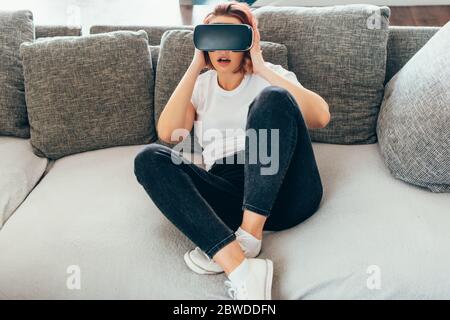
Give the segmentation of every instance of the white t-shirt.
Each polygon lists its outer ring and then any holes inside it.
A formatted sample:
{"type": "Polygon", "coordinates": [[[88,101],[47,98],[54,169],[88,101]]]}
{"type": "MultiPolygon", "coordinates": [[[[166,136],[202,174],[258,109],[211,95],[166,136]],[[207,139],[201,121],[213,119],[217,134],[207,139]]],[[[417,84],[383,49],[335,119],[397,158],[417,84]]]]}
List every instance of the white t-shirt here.
{"type": "MultiPolygon", "coordinates": [[[[210,169],[214,161],[228,156],[245,149],[245,130],[248,110],[249,106],[254,99],[265,87],[270,86],[270,83],[261,76],[254,74],[246,74],[238,87],[230,91],[225,90],[219,86],[217,78],[217,72],[214,70],[208,70],[198,76],[194,88],[191,100],[197,114],[197,118],[194,124],[194,133],[198,139],[200,145],[203,149],[202,153],[204,162],[206,166],[206,171],[210,169]]],[[[275,65],[269,62],[265,62],[268,67],[289,80],[299,83],[298,79],[294,73],[285,69],[280,65],[275,65]]]]}

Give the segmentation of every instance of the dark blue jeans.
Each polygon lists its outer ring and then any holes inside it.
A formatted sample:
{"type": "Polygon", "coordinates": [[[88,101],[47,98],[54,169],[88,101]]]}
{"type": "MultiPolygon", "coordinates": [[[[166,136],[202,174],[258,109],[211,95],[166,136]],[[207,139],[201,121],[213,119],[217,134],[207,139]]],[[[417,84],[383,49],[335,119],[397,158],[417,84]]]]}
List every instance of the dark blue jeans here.
{"type": "MultiPolygon", "coordinates": [[[[242,222],[244,208],[268,217],[263,230],[282,230],[295,226],[311,216],[319,207],[323,192],[321,180],[316,163],[308,130],[298,106],[292,95],[286,89],[276,86],[268,86],[251,103],[247,116],[246,129],[268,129],[267,142],[268,156],[273,150],[278,152],[278,170],[273,174],[261,174],[261,169],[268,165],[263,161],[250,161],[250,139],[247,135],[245,149],[230,156],[234,161],[227,163],[227,159],[216,161],[208,171],[186,160],[181,161],[181,155],[171,148],[155,143],[150,144],[142,149],[136,157],[134,171],[139,182],[162,213],[183,233],[207,254],[212,258],[217,252],[236,238],[234,232],[242,222]],[[269,141],[271,129],[279,129],[279,141],[269,141]],[[273,143],[279,143],[276,150],[273,143]],[[177,164],[172,159],[178,159],[177,164]]],[[[262,138],[258,135],[258,142],[262,138]]]]}

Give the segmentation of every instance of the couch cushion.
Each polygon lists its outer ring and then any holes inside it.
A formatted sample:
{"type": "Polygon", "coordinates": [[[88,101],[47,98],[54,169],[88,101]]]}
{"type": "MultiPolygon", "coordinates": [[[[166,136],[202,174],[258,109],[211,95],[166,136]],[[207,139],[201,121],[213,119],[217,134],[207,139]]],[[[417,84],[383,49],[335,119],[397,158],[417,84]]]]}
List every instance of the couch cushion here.
{"type": "MultiPolygon", "coordinates": [[[[168,30],[162,37],[158,63],[156,70],[155,93],[155,123],[157,124],[159,117],[171,95],[191,63],[195,48],[193,42],[193,31],[187,30],[168,30]]],[[[261,41],[261,47],[265,60],[276,65],[280,65],[287,69],[287,50],[286,46],[275,43],[261,41]]],[[[191,142],[196,144],[191,145],[190,150],[202,150],[193,134],[193,130],[191,130],[191,142]]],[[[158,142],[169,147],[173,147],[173,144],[169,144],[158,139],[158,142]]],[[[181,143],[189,143],[187,139],[181,143]]],[[[201,73],[208,71],[205,68],[201,73]]]]}
{"type": "Polygon", "coordinates": [[[427,188],[434,192],[450,192],[450,56],[450,21],[428,41],[386,85],[385,94],[378,119],[377,132],[383,156],[386,163],[393,176],[418,186],[427,188]]]}
{"type": "Polygon", "coordinates": [[[309,130],[312,141],[345,144],[362,144],[376,142],[376,119],[383,95],[386,64],[386,49],[390,11],[387,6],[380,7],[363,4],[323,7],[285,7],[267,6],[256,9],[254,13],[257,18],[262,40],[281,43],[287,45],[289,67],[297,76],[302,85],[322,96],[330,106],[331,121],[325,128],[309,130]]]}
{"type": "MultiPolygon", "coordinates": [[[[184,263],[183,254],[194,245],[163,216],[136,180],[133,171],[134,157],[145,146],[126,146],[93,151],[57,159],[53,167],[0,232],[0,298],[19,298],[180,299],[227,299],[223,275],[204,277],[191,272],[184,263]],[[67,267],[77,265],[81,270],[81,290],[67,290],[67,267]]],[[[391,176],[380,155],[378,144],[360,145],[338,145],[314,142],[313,146],[324,187],[324,196],[318,211],[307,221],[290,229],[265,235],[261,256],[273,259],[275,269],[273,291],[273,299],[417,299],[450,298],[450,286],[448,279],[450,243],[448,234],[450,195],[431,193],[412,186],[391,176]],[[374,269],[378,265],[381,278],[381,289],[369,289],[366,284],[374,269]]]]}
{"type": "Polygon", "coordinates": [[[149,142],[155,137],[152,102],[154,92],[152,67],[146,32],[116,31],[118,32],[81,37],[55,37],[22,44],[20,48],[23,59],[28,111],[31,128],[31,143],[36,154],[56,159],[66,155],[84,151],[120,145],[140,144],[149,142]]]}
{"type": "Polygon", "coordinates": [[[19,137],[26,138],[30,135],[27,117],[27,112],[24,91],[24,82],[22,70],[22,63],[19,54],[19,50],[20,44],[26,41],[30,41],[34,39],[34,32],[33,17],[31,12],[26,9],[21,11],[0,11],[0,135],[11,135],[19,137]]]}
{"type": "Polygon", "coordinates": [[[0,137],[0,230],[2,226],[31,191],[44,173],[46,169],[48,161],[46,158],[37,157],[33,152],[28,139],[13,137],[0,137]]]}

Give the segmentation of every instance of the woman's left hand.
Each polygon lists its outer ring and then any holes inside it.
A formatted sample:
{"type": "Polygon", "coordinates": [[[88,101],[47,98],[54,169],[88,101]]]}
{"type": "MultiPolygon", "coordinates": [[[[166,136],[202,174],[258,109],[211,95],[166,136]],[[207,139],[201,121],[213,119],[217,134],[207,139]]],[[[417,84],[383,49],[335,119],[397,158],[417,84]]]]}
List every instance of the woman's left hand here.
{"type": "Polygon", "coordinates": [[[250,52],[253,68],[253,73],[257,74],[261,72],[265,66],[261,48],[260,45],[260,35],[259,31],[256,27],[252,27],[253,31],[253,39],[254,37],[252,48],[251,46],[250,52]]]}

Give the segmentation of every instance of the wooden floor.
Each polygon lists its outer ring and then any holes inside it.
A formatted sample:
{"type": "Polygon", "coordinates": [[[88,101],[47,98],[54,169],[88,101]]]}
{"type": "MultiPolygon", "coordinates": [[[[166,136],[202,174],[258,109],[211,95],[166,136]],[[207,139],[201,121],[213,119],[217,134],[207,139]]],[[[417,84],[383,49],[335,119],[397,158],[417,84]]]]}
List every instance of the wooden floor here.
{"type": "MultiPolygon", "coordinates": [[[[401,26],[442,26],[450,20],[450,5],[443,5],[437,6],[388,6],[391,10],[390,25],[401,26]]],[[[183,24],[200,24],[203,18],[213,7],[206,5],[200,6],[184,5],[180,5],[180,12],[183,19],[183,24]]]]}
{"type": "Polygon", "coordinates": [[[391,10],[390,25],[405,26],[443,26],[446,22],[450,21],[450,6],[405,6],[397,7],[389,6],[391,10]]]}
{"type": "MultiPolygon", "coordinates": [[[[446,22],[450,21],[450,5],[442,5],[440,6],[388,6],[391,10],[390,25],[401,26],[443,26],[446,22]]],[[[189,5],[180,5],[180,12],[183,19],[183,24],[187,25],[200,23],[204,17],[213,7],[208,5],[199,5],[195,6],[189,5]]]]}

